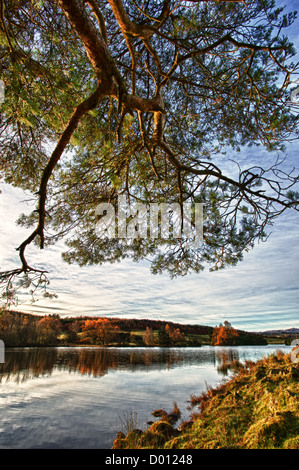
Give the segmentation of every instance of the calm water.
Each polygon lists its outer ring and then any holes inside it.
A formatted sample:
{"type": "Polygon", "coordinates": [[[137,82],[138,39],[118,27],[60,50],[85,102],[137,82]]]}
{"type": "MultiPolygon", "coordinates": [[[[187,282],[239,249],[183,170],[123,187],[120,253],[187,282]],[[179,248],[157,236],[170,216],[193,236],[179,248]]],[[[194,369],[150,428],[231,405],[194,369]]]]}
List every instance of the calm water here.
{"type": "Polygon", "coordinates": [[[247,359],[256,360],[279,349],[290,352],[292,347],[280,346],[213,347],[205,346],[198,348],[50,348],[14,348],[6,351],[5,364],[0,364],[0,449],[51,448],[85,448],[110,449],[118,430],[126,431],[127,418],[134,417],[136,427],[145,428],[147,421],[154,419],[151,414],[156,408],[163,408],[170,411],[175,400],[182,412],[182,419],[187,419],[190,413],[188,409],[188,401],[191,395],[198,395],[209,386],[214,386],[227,378],[217,371],[217,367],[225,360],[238,359],[243,362],[247,359]]]}

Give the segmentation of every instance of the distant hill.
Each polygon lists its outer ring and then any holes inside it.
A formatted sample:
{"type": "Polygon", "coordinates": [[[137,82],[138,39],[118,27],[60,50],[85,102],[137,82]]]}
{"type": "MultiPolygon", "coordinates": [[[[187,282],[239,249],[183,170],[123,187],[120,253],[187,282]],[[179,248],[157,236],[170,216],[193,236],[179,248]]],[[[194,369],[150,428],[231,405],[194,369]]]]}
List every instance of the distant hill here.
{"type": "Polygon", "coordinates": [[[259,333],[260,334],[268,336],[275,335],[288,335],[286,336],[295,335],[299,335],[299,328],[289,328],[289,329],[271,330],[264,331],[259,333]]]}

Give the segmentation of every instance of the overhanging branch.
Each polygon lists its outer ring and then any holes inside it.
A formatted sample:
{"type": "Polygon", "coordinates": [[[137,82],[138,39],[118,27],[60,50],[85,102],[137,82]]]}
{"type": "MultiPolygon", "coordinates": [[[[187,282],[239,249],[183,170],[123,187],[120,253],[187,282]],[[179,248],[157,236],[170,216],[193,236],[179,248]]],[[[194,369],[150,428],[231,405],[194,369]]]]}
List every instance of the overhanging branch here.
{"type": "Polygon", "coordinates": [[[25,248],[34,241],[38,235],[40,238],[40,248],[44,249],[44,234],[46,214],[47,184],[57,164],[76,129],[82,117],[89,111],[96,107],[104,96],[100,84],[92,95],[79,104],[73,113],[53,152],[48,162],[43,171],[41,179],[40,187],[38,192],[39,200],[37,212],[38,212],[38,223],[36,228],[30,235],[18,248],[19,253],[22,264],[22,271],[24,272],[36,270],[28,266],[25,256],[25,248]]]}

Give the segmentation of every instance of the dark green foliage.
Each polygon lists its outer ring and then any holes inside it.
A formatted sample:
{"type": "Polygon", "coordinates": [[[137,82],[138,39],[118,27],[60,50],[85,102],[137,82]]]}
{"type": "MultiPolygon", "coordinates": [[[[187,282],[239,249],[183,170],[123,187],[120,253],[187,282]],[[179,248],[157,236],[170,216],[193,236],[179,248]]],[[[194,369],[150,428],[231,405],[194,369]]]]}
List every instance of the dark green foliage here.
{"type": "Polygon", "coordinates": [[[163,326],[159,329],[158,334],[158,342],[160,346],[164,346],[166,347],[171,345],[171,339],[168,332],[166,330],[165,326],[163,326]]]}
{"type": "Polygon", "coordinates": [[[239,335],[236,341],[236,345],[267,345],[268,343],[266,339],[262,335],[256,334],[250,334],[243,332],[239,333],[239,335]]]}

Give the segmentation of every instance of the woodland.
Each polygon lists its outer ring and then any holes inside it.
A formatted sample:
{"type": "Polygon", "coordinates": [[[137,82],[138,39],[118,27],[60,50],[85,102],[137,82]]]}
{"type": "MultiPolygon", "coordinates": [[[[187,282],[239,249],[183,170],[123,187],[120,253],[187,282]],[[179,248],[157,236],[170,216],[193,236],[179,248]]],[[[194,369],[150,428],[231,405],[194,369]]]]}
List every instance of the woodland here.
{"type": "Polygon", "coordinates": [[[90,346],[151,347],[198,347],[205,345],[225,346],[232,345],[267,345],[273,339],[275,343],[285,343],[287,339],[282,335],[278,337],[265,336],[261,333],[248,332],[236,329],[227,321],[215,327],[195,324],[195,325],[175,323],[158,320],[142,319],[94,317],[83,316],[69,317],[61,317],[55,314],[41,316],[14,311],[2,310],[0,314],[0,336],[6,347],[67,346],[90,346]]]}

